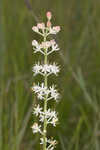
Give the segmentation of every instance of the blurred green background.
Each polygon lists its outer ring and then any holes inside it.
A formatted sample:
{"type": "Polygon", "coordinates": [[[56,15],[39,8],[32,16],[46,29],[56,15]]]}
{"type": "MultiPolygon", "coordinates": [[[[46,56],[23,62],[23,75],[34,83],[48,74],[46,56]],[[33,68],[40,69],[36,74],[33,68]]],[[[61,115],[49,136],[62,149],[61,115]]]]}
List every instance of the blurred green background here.
{"type": "MultiPolygon", "coordinates": [[[[59,142],[57,146],[57,150],[100,150],[100,1],[98,0],[29,0],[0,0],[0,150],[40,150],[39,141],[39,135],[33,135],[30,127],[35,120],[31,112],[34,103],[37,103],[35,98],[30,89],[32,83],[38,80],[38,77],[34,79],[32,72],[32,65],[41,57],[33,54],[31,43],[33,39],[38,39],[38,36],[32,32],[32,26],[39,22],[45,20],[45,14],[49,9],[53,14],[53,19],[52,21],[54,25],[60,25],[62,30],[55,38],[61,49],[59,53],[51,56],[49,60],[58,62],[61,66],[61,71],[59,75],[56,79],[56,82],[62,96],[60,103],[56,107],[56,109],[59,113],[59,125],[55,128],[49,130],[47,134],[54,136],[59,142]]],[[[55,76],[54,81],[55,83],[55,76]]]]}

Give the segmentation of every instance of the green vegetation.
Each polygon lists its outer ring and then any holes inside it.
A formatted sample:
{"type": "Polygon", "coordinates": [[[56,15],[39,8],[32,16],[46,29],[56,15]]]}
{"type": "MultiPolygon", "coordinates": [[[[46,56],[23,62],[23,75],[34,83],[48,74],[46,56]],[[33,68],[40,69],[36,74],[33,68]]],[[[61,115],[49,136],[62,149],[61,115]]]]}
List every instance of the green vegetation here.
{"type": "Polygon", "coordinates": [[[32,32],[32,26],[36,24],[36,22],[41,21],[45,16],[46,11],[50,10],[53,14],[53,24],[61,26],[62,30],[58,35],[56,39],[61,49],[59,55],[58,54],[53,57],[51,56],[51,60],[58,62],[61,66],[61,72],[57,79],[58,85],[62,96],[61,100],[56,109],[59,113],[59,123],[58,127],[52,130],[50,128],[50,135],[55,136],[59,142],[57,146],[57,150],[100,150],[100,1],[98,0],[42,0],[31,0],[29,4],[27,0],[9,0],[0,0],[0,150],[40,150],[40,147],[38,143],[39,137],[32,134],[31,128],[30,128],[34,120],[34,119],[31,113],[32,107],[38,101],[33,96],[30,88],[34,79],[32,72],[32,66],[36,60],[37,56],[33,54],[32,48],[31,44],[32,40],[38,38],[36,34],[32,32]]]}

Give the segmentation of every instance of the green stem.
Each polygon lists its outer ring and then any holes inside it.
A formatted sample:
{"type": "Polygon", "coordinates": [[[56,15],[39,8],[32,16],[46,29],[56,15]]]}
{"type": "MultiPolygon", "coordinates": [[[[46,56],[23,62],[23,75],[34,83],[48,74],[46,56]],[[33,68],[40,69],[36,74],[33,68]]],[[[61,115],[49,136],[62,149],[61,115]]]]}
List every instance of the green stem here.
{"type": "MultiPolygon", "coordinates": [[[[47,143],[46,139],[47,140],[46,136],[47,132],[47,120],[45,117],[44,121],[43,130],[43,137],[44,141],[43,146],[43,150],[46,150],[47,143]]],[[[47,95],[45,96],[44,105],[44,114],[47,110],[47,95]]],[[[45,49],[45,53],[44,64],[47,64],[47,49],[45,49]]],[[[47,87],[47,75],[45,75],[44,80],[44,86],[47,87]]],[[[46,40],[46,36],[44,36],[44,43],[46,40]]]]}

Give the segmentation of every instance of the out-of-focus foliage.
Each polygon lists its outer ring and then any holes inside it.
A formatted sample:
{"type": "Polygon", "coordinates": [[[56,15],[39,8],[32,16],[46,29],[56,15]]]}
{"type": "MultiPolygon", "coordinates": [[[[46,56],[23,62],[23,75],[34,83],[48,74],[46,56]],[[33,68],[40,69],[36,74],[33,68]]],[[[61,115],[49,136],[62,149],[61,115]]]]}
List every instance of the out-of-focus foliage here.
{"type": "Polygon", "coordinates": [[[49,58],[57,61],[61,66],[61,72],[56,80],[62,96],[61,100],[56,109],[59,113],[59,123],[58,127],[52,130],[50,129],[48,133],[49,134],[54,136],[58,139],[59,143],[56,150],[100,150],[100,1],[98,0],[51,0],[15,0],[0,0],[0,150],[40,150],[40,147],[38,143],[39,138],[38,135],[33,135],[30,128],[34,120],[35,120],[31,114],[33,104],[36,103],[36,99],[32,95],[30,88],[34,79],[32,72],[32,66],[35,61],[40,58],[40,56],[36,57],[33,53],[31,43],[32,40],[39,37],[30,29],[39,21],[45,20],[45,14],[48,10],[52,11],[54,17],[53,22],[54,25],[60,25],[62,30],[57,36],[56,39],[61,49],[59,55],[49,58]]]}

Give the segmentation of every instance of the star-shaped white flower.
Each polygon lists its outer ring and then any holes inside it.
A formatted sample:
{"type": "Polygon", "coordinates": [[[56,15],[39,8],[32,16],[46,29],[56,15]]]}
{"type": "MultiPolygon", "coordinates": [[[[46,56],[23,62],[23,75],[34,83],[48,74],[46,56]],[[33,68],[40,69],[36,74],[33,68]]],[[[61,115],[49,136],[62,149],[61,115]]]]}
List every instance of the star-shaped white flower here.
{"type": "Polygon", "coordinates": [[[42,113],[42,109],[38,103],[37,107],[34,108],[34,112],[33,113],[37,116],[42,113]]]}
{"type": "Polygon", "coordinates": [[[38,123],[34,123],[32,127],[31,126],[33,133],[35,133],[40,132],[41,134],[41,125],[38,125],[38,123]]]}

